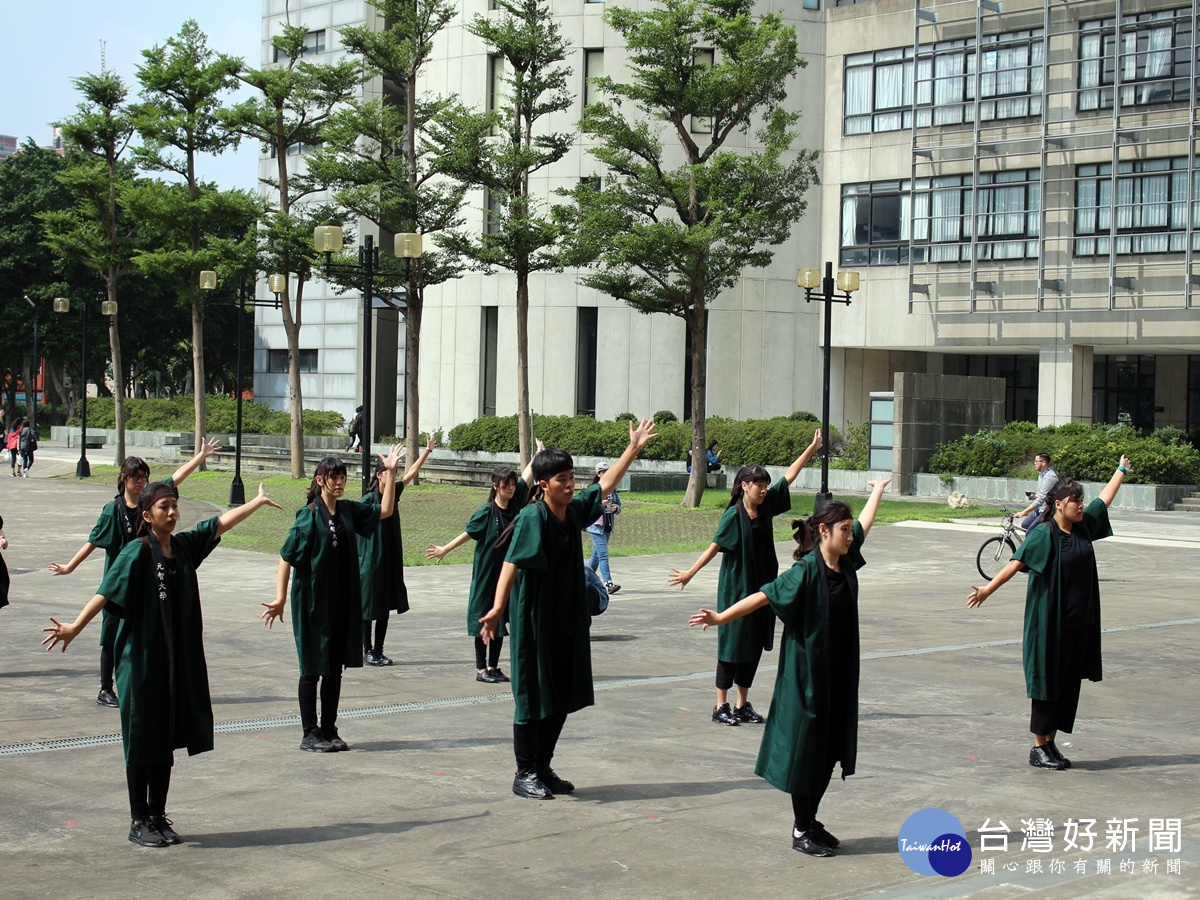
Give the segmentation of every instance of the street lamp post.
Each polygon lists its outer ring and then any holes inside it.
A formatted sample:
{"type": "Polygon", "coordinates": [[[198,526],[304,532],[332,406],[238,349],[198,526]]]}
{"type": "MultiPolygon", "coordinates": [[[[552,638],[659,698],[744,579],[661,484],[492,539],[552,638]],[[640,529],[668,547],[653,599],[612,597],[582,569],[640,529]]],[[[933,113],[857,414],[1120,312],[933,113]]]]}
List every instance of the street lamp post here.
{"type": "Polygon", "coordinates": [[[34,309],[34,319],[32,331],[33,349],[32,391],[33,395],[33,403],[28,402],[29,389],[27,385],[26,396],[26,404],[31,426],[36,434],[37,428],[38,391],[37,387],[40,370],[40,358],[38,352],[38,340],[47,333],[38,329],[37,305],[25,294],[23,299],[34,309]]]}
{"type": "Polygon", "coordinates": [[[835,296],[835,281],[831,262],[826,262],[823,278],[819,269],[799,269],[796,283],[805,290],[806,303],[816,299],[824,302],[823,388],[822,407],[822,434],[823,438],[821,486],[814,503],[814,510],[832,498],[828,485],[829,452],[831,443],[829,429],[831,362],[831,320],[832,304],[836,302],[850,305],[851,294],[859,288],[859,274],[853,271],[837,272],[836,287],[841,292],[841,296],[835,296]]]}
{"type": "MultiPolygon", "coordinates": [[[[374,277],[380,270],[379,248],[375,246],[373,235],[364,235],[364,244],[359,250],[357,263],[333,263],[331,257],[333,253],[341,252],[344,245],[342,229],[338,226],[327,225],[314,228],[313,243],[316,251],[325,255],[325,273],[327,277],[336,274],[352,276],[361,273],[363,280],[363,329],[362,436],[362,485],[364,495],[371,482],[372,354],[372,329],[374,290],[374,277]]],[[[413,233],[402,233],[395,236],[394,256],[406,259],[406,273],[410,270],[411,260],[422,255],[422,235],[413,233]]]]}
{"type": "MultiPolygon", "coordinates": [[[[87,441],[87,377],[86,368],[87,364],[86,345],[87,328],[90,322],[88,302],[80,300],[81,342],[81,421],[80,458],[77,464],[76,478],[90,478],[90,464],[86,457],[87,441]]],[[[53,308],[56,313],[68,313],[70,309],[70,299],[61,297],[53,299],[53,308]]],[[[116,301],[105,300],[100,303],[103,316],[113,316],[117,314],[118,306],[116,301]]]]}
{"type": "MultiPolygon", "coordinates": [[[[235,471],[230,492],[230,507],[245,504],[245,492],[241,472],[242,429],[243,425],[243,351],[244,311],[246,305],[280,307],[279,296],[286,288],[286,275],[273,274],[268,277],[270,291],[276,296],[273,302],[260,301],[256,298],[248,298],[245,276],[239,278],[238,296],[236,300],[221,298],[206,301],[215,305],[227,305],[232,301],[238,309],[237,321],[236,415],[235,460],[235,471]]],[[[199,286],[202,290],[211,291],[216,289],[218,281],[216,271],[204,270],[200,272],[199,286]]]]}

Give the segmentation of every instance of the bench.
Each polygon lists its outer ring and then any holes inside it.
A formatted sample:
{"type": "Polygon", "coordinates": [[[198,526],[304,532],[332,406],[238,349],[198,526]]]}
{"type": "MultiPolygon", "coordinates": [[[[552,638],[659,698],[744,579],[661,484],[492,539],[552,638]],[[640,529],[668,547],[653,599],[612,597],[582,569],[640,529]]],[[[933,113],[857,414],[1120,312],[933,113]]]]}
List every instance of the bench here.
{"type": "MultiPolygon", "coordinates": [[[[83,445],[86,450],[100,450],[104,448],[106,442],[104,437],[89,437],[86,440],[83,445]]],[[[68,438],[67,444],[68,448],[78,448],[80,445],[80,437],[77,435],[68,438]]]]}
{"type": "MultiPolygon", "coordinates": [[[[690,477],[689,473],[683,472],[629,472],[630,493],[655,491],[666,492],[685,491],[690,477]]],[[[706,487],[714,489],[727,489],[728,481],[725,472],[715,472],[707,474],[706,481],[706,487]]]]}

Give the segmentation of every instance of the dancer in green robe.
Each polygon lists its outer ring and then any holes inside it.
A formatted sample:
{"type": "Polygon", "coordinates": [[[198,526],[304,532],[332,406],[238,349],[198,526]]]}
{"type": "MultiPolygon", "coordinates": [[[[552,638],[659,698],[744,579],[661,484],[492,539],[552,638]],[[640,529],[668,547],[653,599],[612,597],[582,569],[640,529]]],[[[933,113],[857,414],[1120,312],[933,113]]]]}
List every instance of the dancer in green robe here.
{"type": "Polygon", "coordinates": [[[1061,479],[1051,490],[1042,522],[1033,528],[1010,562],[985,587],[972,586],[967,606],[977,607],[1018,572],[1028,571],[1022,654],[1028,695],[1031,701],[1030,730],[1036,741],[1029,754],[1029,764],[1034,767],[1061,770],[1072,766],[1054,742],[1058,732],[1073,732],[1082,680],[1100,681],[1102,677],[1099,581],[1092,542],[1112,535],[1107,512],[1131,467],[1129,459],[1122,454],[1118,468],[1098,497],[1085,507],[1082,486],[1070,479],[1061,479]]]}
{"type": "Polygon", "coordinates": [[[575,790],[572,783],[557,776],[550,765],[566,716],[594,703],[590,650],[590,617],[583,574],[582,531],[602,513],[602,498],[614,490],[639,452],[655,435],[653,421],[644,418],[637,427],[631,420],[628,448],[598,482],[576,495],[572,456],[556,448],[547,448],[533,459],[533,475],[543,493],[542,499],[525,507],[516,517],[512,537],[498,582],[493,607],[481,620],[481,635],[486,644],[497,636],[507,611],[510,631],[510,664],[514,702],[514,746],[517,770],[512,789],[518,797],[544,799],[575,790]]]}
{"type": "Polygon", "coordinates": [[[44,642],[49,650],[61,642],[63,651],[101,609],[111,611],[118,623],[114,640],[116,679],[119,691],[123,741],[131,810],[130,841],[143,846],[160,847],[181,841],[165,814],[174,749],[186,748],[190,756],[213,749],[213,718],[202,638],[202,618],[196,571],[225,533],[263,506],[279,507],[262,488],[250,502],[202,522],[190,531],[174,534],[179,514],[175,488],[160,482],[144,489],[138,502],[139,534],[128,543],[109,567],[98,591],[69,626],[52,618],[44,642]]]}
{"type": "Polygon", "coordinates": [[[858,589],[857,571],[866,564],[860,551],[874,521],[888,479],[868,482],[873,490],[856,522],[847,504],[834,500],[822,504],[796,535],[799,542],[803,532],[816,537],[816,546],[791,568],[761,590],[721,611],[702,610],[690,618],[690,626],[724,626],[768,606],[784,625],[773,697],[755,769],[767,782],[791,795],[795,820],[792,833],[792,849],[817,857],[830,856],[840,842],[815,817],[836,763],[841,762],[842,778],[854,774],[856,766],[859,665],[858,589]]]}
{"type": "MultiPolygon", "coordinates": [[[[687,571],[671,570],[667,583],[684,588],[696,574],[720,552],[722,556],[718,579],[717,608],[721,612],[774,579],[778,573],[778,560],[775,552],[773,517],[790,509],[790,486],[813,455],[822,445],[822,432],[817,428],[810,444],[772,486],[768,472],[762,466],[743,466],[735,476],[729,504],[718,525],[713,543],[687,571]]],[[[718,635],[716,678],[716,702],[712,714],[712,722],[726,725],[759,724],[764,721],[750,703],[748,695],[764,651],[773,648],[774,617],[768,609],[762,609],[753,615],[720,631],[718,635]],[[736,685],[737,705],[731,709],[728,702],[728,690],[736,685]]]]}

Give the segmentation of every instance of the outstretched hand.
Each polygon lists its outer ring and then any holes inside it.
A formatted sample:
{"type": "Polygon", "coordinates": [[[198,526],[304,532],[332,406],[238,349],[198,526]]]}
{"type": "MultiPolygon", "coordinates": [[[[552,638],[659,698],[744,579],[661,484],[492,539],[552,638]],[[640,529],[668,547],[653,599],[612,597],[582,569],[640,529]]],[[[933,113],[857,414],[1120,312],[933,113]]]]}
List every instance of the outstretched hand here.
{"type": "Polygon", "coordinates": [[[209,438],[201,448],[198,455],[203,459],[207,459],[212,456],[217,455],[221,452],[221,442],[215,438],[209,438]]]}
{"type": "Polygon", "coordinates": [[[436,435],[431,431],[427,436],[426,444],[424,449],[431,453],[436,448],[437,444],[436,435]]]}
{"type": "Polygon", "coordinates": [[[277,619],[282,620],[286,600],[280,599],[270,603],[261,603],[260,605],[266,608],[260,616],[264,621],[264,625],[269,629],[273,627],[273,622],[277,619]]]}
{"type": "Polygon", "coordinates": [[[378,454],[379,458],[387,471],[394,473],[400,461],[405,456],[405,449],[402,445],[396,444],[392,446],[387,454],[378,454]]]}
{"type": "Polygon", "coordinates": [[[865,483],[872,488],[880,487],[881,489],[891,482],[891,478],[886,478],[869,480],[865,483]]]}
{"type": "Polygon", "coordinates": [[[265,488],[264,484],[260,482],[258,489],[257,499],[261,505],[266,505],[278,509],[284,508],[280,504],[270,497],[265,488]]]}
{"type": "Polygon", "coordinates": [[[539,439],[535,439],[535,443],[536,449],[535,453],[539,453],[545,450],[545,443],[539,439]]]}
{"type": "Polygon", "coordinates": [[[71,625],[66,625],[50,616],[53,627],[43,628],[43,632],[48,634],[41,643],[46,646],[46,650],[50,652],[60,641],[62,644],[61,652],[65,652],[70,643],[78,635],[78,630],[71,625]]]}
{"type": "Polygon", "coordinates": [[[480,618],[481,627],[480,636],[485,644],[489,644],[497,635],[501,613],[497,609],[493,608],[484,616],[480,618]]]}
{"type": "Polygon", "coordinates": [[[688,584],[692,577],[688,572],[672,568],[666,582],[673,586],[678,584],[681,590],[688,584]]]}
{"type": "Polygon", "coordinates": [[[433,559],[439,564],[448,551],[446,547],[435,545],[431,545],[425,549],[425,555],[427,559],[433,559]]]}
{"type": "Polygon", "coordinates": [[[972,585],[972,589],[969,595],[967,604],[969,608],[974,608],[980,606],[986,599],[989,595],[986,589],[972,585]]]}
{"type": "Polygon", "coordinates": [[[697,625],[701,625],[703,630],[707,630],[709,626],[718,627],[717,612],[702,608],[699,612],[691,616],[689,622],[689,627],[693,627],[697,625]]]}
{"type": "Polygon", "coordinates": [[[823,445],[823,434],[821,429],[817,428],[815,431],[810,445],[814,451],[821,449],[823,445]]]}
{"type": "Polygon", "coordinates": [[[630,436],[629,440],[630,444],[635,450],[639,451],[652,439],[659,435],[654,431],[656,425],[652,419],[643,418],[637,427],[631,419],[629,425],[630,436]]]}

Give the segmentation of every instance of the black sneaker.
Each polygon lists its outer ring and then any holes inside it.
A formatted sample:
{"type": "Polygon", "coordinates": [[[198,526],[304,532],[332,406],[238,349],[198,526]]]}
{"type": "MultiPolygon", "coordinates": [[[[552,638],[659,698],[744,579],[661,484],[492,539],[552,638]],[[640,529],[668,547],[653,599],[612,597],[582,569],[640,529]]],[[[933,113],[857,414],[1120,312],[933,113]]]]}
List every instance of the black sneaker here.
{"type": "Polygon", "coordinates": [[[740,720],[733,714],[728,703],[713,708],[712,721],[716,723],[731,726],[735,726],[740,725],[740,720]]]}
{"type": "Polygon", "coordinates": [[[150,823],[155,829],[165,840],[169,844],[177,844],[181,843],[181,836],[172,828],[173,822],[165,816],[152,816],[148,819],[150,823]]]}
{"type": "Polygon", "coordinates": [[[748,701],[745,706],[734,708],[732,711],[734,716],[741,722],[749,724],[762,724],[766,719],[756,712],[751,704],[748,701]]]}
{"type": "Polygon", "coordinates": [[[375,655],[378,661],[375,665],[382,666],[393,666],[393,661],[381,652],[375,655]]]}
{"type": "Polygon", "coordinates": [[[510,678],[498,667],[496,668],[487,670],[494,682],[499,683],[506,683],[510,682],[510,678]]]}
{"type": "Polygon", "coordinates": [[[539,777],[535,771],[522,772],[518,771],[515,776],[512,788],[514,794],[523,798],[544,800],[553,799],[553,793],[539,777]]]}
{"type": "Polygon", "coordinates": [[[621,586],[612,582],[606,582],[606,591],[610,596],[615,594],[621,590],[621,586]]]}
{"type": "Polygon", "coordinates": [[[1051,755],[1061,763],[1064,769],[1070,769],[1072,764],[1070,760],[1064,756],[1053,741],[1049,741],[1044,747],[1049,751],[1051,755]]]}
{"type": "Polygon", "coordinates": [[[573,792],[575,788],[574,784],[558,776],[552,768],[547,767],[538,771],[537,776],[545,786],[549,790],[554,794],[569,794],[573,792]]]}
{"type": "Polygon", "coordinates": [[[371,650],[366,650],[364,653],[364,664],[368,666],[381,666],[380,657],[371,650]]]}
{"type": "Polygon", "coordinates": [[[96,701],[97,704],[105,707],[118,708],[119,704],[116,694],[110,689],[102,688],[99,692],[96,701]]]}
{"type": "Polygon", "coordinates": [[[349,751],[351,748],[339,735],[336,727],[330,728],[322,728],[319,733],[329,744],[333,752],[349,751]]]}
{"type": "Polygon", "coordinates": [[[813,827],[801,833],[794,826],[792,838],[792,845],[794,850],[816,857],[828,857],[834,855],[833,849],[820,841],[813,827]]]}
{"type": "Polygon", "coordinates": [[[814,821],[809,830],[816,839],[830,848],[835,849],[840,845],[840,841],[827,830],[820,821],[814,821]]]}
{"type": "Polygon", "coordinates": [[[499,681],[490,670],[486,670],[476,673],[476,681],[491,684],[498,683],[499,681]]]}
{"type": "Polygon", "coordinates": [[[1059,770],[1066,769],[1064,763],[1054,756],[1050,751],[1046,745],[1031,748],[1029,759],[1030,766],[1035,767],[1059,770]]]}
{"type": "Polygon", "coordinates": [[[128,838],[130,842],[146,847],[152,847],[159,848],[168,846],[168,841],[157,829],[152,820],[132,820],[128,838]]]}
{"type": "Polygon", "coordinates": [[[315,728],[306,732],[300,744],[300,749],[305,751],[326,753],[333,752],[334,749],[331,743],[322,736],[320,729],[315,728]]]}

